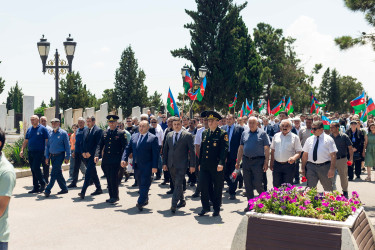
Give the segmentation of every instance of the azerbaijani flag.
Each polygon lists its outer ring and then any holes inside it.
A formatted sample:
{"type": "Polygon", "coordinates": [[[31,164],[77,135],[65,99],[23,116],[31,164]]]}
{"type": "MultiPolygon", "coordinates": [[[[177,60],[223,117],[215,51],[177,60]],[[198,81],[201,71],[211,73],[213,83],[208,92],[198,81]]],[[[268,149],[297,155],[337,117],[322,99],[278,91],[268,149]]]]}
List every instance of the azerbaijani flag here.
{"type": "Polygon", "coordinates": [[[270,103],[268,99],[267,110],[268,115],[270,115],[271,114],[270,103]]]}
{"type": "Polygon", "coordinates": [[[294,108],[292,104],[291,97],[289,97],[287,102],[286,104],[286,108],[284,109],[288,112],[288,116],[289,114],[294,112],[294,108]]]}
{"type": "Polygon", "coordinates": [[[242,107],[240,113],[240,114],[241,119],[244,115],[245,110],[244,106],[244,102],[242,105],[242,107]]]}
{"type": "Polygon", "coordinates": [[[369,114],[375,115],[375,105],[372,99],[373,98],[369,98],[367,105],[364,112],[363,113],[360,119],[362,120],[360,121],[366,122],[369,114]]]}
{"type": "Polygon", "coordinates": [[[194,87],[193,86],[192,80],[190,75],[187,69],[186,72],[184,80],[183,85],[185,92],[185,94],[187,94],[190,88],[194,87]]]}
{"type": "Polygon", "coordinates": [[[283,109],[282,108],[282,101],[283,103],[282,99],[272,110],[271,113],[275,115],[273,116],[277,116],[283,109]]]}
{"type": "Polygon", "coordinates": [[[169,89],[167,103],[167,109],[169,113],[173,116],[179,116],[179,111],[176,103],[174,99],[171,91],[169,87],[169,89]]]}
{"type": "Polygon", "coordinates": [[[315,111],[317,115],[319,112],[319,107],[324,107],[325,105],[326,104],[321,104],[313,94],[311,91],[311,103],[310,114],[311,114],[315,111]]]}
{"type": "Polygon", "coordinates": [[[192,100],[196,100],[198,92],[199,92],[199,89],[197,89],[194,93],[190,91],[191,90],[192,90],[191,88],[188,92],[187,94],[190,99],[192,100]]]}
{"type": "Polygon", "coordinates": [[[246,115],[249,114],[253,113],[252,112],[252,104],[251,107],[248,101],[246,97],[246,115]]]}
{"type": "Polygon", "coordinates": [[[330,129],[331,120],[325,116],[322,116],[322,119],[324,130],[326,130],[330,129]]]}
{"type": "Polygon", "coordinates": [[[258,104],[259,110],[259,114],[264,108],[264,104],[261,99],[260,101],[259,99],[259,106],[258,104]]]}
{"type": "Polygon", "coordinates": [[[284,109],[286,105],[285,102],[285,96],[283,96],[282,99],[282,106],[284,109]]]}
{"type": "Polygon", "coordinates": [[[237,102],[237,94],[236,92],[233,103],[229,104],[229,109],[230,109],[234,107],[235,107],[235,106],[237,102]]]}
{"type": "Polygon", "coordinates": [[[203,81],[202,81],[199,89],[197,90],[199,90],[197,94],[197,99],[198,101],[202,101],[203,98],[205,93],[206,83],[206,77],[204,77],[203,81]]]}
{"type": "Polygon", "coordinates": [[[350,102],[351,105],[355,111],[356,114],[360,113],[362,110],[366,109],[365,91],[363,91],[362,94],[350,102]]]}

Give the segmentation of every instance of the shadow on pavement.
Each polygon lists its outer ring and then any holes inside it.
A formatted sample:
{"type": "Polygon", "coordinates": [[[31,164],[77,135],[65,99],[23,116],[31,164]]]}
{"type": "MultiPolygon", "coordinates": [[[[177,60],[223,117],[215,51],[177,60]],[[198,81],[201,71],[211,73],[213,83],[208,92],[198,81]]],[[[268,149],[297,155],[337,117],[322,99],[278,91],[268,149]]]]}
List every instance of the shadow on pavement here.
{"type": "Polygon", "coordinates": [[[121,205],[116,203],[115,204],[111,204],[106,202],[100,202],[102,203],[92,204],[88,204],[87,207],[92,207],[94,209],[99,209],[112,208],[121,207],[121,205]]]}
{"type": "Polygon", "coordinates": [[[23,193],[21,194],[14,194],[13,197],[16,198],[22,198],[31,197],[35,197],[38,195],[34,193],[35,194],[23,193]]]}
{"type": "Polygon", "coordinates": [[[95,199],[91,196],[87,196],[83,199],[81,199],[80,197],[76,197],[70,198],[74,201],[72,202],[89,202],[94,200],[95,199]]]}
{"type": "Polygon", "coordinates": [[[242,203],[242,202],[237,196],[235,200],[230,200],[229,197],[225,196],[223,196],[222,200],[222,204],[235,204],[242,203]]]}
{"type": "Polygon", "coordinates": [[[38,196],[37,194],[37,198],[36,201],[40,201],[49,200],[61,199],[63,198],[62,196],[58,196],[54,194],[52,194],[48,197],[46,197],[43,195],[39,194],[38,196]]]}
{"type": "Polygon", "coordinates": [[[177,211],[173,214],[170,209],[166,209],[168,210],[159,210],[157,211],[158,213],[164,215],[162,216],[167,217],[184,216],[191,215],[191,213],[186,213],[185,211],[181,210],[175,210],[177,211]]]}
{"type": "Polygon", "coordinates": [[[131,196],[132,197],[138,197],[139,196],[139,192],[137,191],[131,191],[133,192],[127,191],[127,194],[131,196]]]}
{"type": "Polygon", "coordinates": [[[32,190],[33,188],[33,186],[24,186],[23,188],[27,190],[32,190]]]}
{"type": "Polygon", "coordinates": [[[127,213],[129,215],[148,214],[152,214],[153,213],[152,210],[144,207],[143,210],[144,211],[139,211],[137,207],[133,207],[128,209],[122,210],[116,210],[114,211],[119,212],[127,213]]]}
{"type": "Polygon", "coordinates": [[[158,194],[158,196],[159,196],[163,199],[165,199],[172,198],[172,194],[158,194]]]}
{"type": "Polygon", "coordinates": [[[203,216],[199,216],[197,215],[193,217],[197,220],[197,222],[200,224],[205,225],[220,224],[224,224],[224,222],[221,217],[221,216],[214,217],[210,216],[210,212],[209,214],[203,216]]]}

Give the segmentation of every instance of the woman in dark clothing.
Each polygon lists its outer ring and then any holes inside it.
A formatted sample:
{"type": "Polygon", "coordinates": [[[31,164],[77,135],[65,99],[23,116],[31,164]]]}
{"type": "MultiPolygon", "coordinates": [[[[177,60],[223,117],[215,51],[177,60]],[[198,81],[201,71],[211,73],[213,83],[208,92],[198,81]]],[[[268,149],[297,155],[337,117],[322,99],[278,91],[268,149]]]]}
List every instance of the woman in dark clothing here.
{"type": "Polygon", "coordinates": [[[346,133],[352,141],[354,154],[353,159],[354,163],[350,166],[348,166],[348,176],[350,181],[353,180],[354,175],[353,174],[353,164],[355,168],[355,174],[357,179],[360,179],[361,171],[361,162],[363,161],[362,154],[364,146],[365,137],[365,133],[361,130],[357,128],[357,125],[358,121],[352,120],[350,123],[350,128],[346,133]]]}

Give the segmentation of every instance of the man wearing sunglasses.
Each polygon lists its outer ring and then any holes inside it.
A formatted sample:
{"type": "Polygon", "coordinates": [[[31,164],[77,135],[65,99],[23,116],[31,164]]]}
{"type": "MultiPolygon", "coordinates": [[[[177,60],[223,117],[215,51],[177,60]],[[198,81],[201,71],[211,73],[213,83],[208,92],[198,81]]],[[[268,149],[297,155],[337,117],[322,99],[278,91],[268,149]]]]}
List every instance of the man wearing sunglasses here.
{"type": "Polygon", "coordinates": [[[132,117],[127,117],[126,122],[125,128],[132,136],[134,133],[138,133],[139,131],[138,132],[138,127],[134,125],[133,125],[132,121],[132,117]]]}
{"type": "Polygon", "coordinates": [[[310,188],[316,188],[318,181],[320,181],[325,191],[333,191],[333,187],[332,178],[334,177],[336,160],[336,154],[338,151],[334,141],[332,137],[324,133],[323,125],[323,121],[314,121],[312,125],[312,133],[315,135],[308,138],[307,139],[303,147],[302,168],[302,175],[305,176],[306,168],[308,169],[306,177],[307,177],[307,186],[310,188]]]}

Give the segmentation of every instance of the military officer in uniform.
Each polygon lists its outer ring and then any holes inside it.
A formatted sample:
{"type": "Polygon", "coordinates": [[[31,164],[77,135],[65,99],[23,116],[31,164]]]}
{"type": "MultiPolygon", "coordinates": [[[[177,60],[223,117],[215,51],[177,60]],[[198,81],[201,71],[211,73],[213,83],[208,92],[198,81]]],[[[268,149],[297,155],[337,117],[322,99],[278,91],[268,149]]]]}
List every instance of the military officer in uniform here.
{"type": "Polygon", "coordinates": [[[117,128],[117,121],[119,117],[115,115],[108,115],[107,117],[109,129],[103,132],[101,140],[97,147],[94,160],[96,164],[101,157],[102,159],[102,166],[107,180],[110,199],[107,199],[106,202],[113,204],[119,201],[119,191],[118,187],[119,183],[118,175],[121,167],[121,160],[122,154],[127,145],[127,137],[125,131],[117,128]]]}
{"type": "Polygon", "coordinates": [[[222,118],[216,111],[207,111],[206,116],[207,116],[209,129],[202,132],[202,141],[200,149],[199,164],[200,174],[199,179],[201,187],[201,196],[202,210],[199,214],[200,217],[210,211],[209,199],[212,198],[213,207],[214,211],[213,216],[219,216],[222,199],[222,192],[224,184],[224,173],[223,169],[225,164],[225,159],[228,149],[228,136],[226,131],[222,130],[218,127],[218,123],[222,118]]]}

